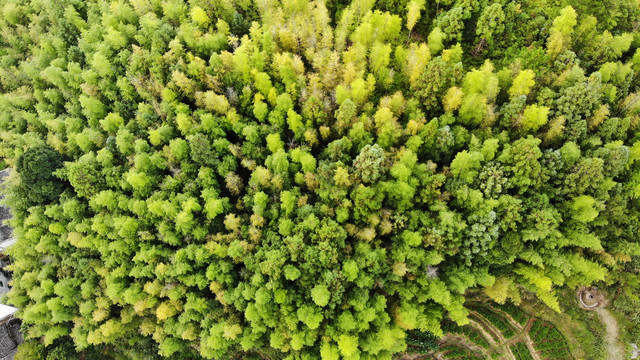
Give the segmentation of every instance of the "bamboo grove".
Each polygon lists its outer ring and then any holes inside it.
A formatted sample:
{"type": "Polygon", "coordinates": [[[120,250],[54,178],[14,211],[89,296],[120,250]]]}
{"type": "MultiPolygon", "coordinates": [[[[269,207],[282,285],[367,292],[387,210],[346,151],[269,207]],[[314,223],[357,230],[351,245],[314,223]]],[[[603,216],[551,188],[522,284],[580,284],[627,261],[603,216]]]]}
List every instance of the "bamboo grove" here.
{"type": "Polygon", "coordinates": [[[2,0],[0,23],[0,159],[13,170],[4,191],[15,218],[10,221],[19,242],[10,250],[14,283],[7,300],[19,308],[26,338],[39,339],[47,346],[68,338],[78,351],[97,346],[116,348],[131,355],[150,342],[161,357],[177,357],[189,352],[207,359],[259,356],[270,359],[389,359],[405,349],[409,329],[441,335],[445,318],[466,325],[465,293],[481,291],[499,303],[517,302],[526,291],[560,312],[555,290],[580,285],[625,283],[631,293],[640,289],[633,276],[640,253],[640,10],[636,0],[409,0],[188,0],[29,0],[2,0]]]}

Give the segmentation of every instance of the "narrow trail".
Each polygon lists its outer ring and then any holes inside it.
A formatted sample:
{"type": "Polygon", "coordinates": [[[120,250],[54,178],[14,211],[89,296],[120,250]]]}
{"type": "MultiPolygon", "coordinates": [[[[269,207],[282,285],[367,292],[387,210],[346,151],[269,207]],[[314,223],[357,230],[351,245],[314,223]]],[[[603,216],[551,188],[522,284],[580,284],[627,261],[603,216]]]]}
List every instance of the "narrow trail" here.
{"type": "Polygon", "coordinates": [[[479,323],[472,319],[469,319],[469,325],[473,327],[477,330],[480,331],[483,336],[487,339],[491,346],[499,346],[498,342],[497,344],[495,335],[488,332],[486,331],[488,330],[483,327],[483,325],[479,323]]]}
{"type": "Polygon", "coordinates": [[[593,287],[581,287],[577,289],[577,296],[580,303],[580,307],[584,310],[591,311],[595,311],[598,315],[605,328],[605,338],[608,360],[624,360],[625,356],[625,350],[622,346],[619,340],[619,328],[618,323],[614,316],[606,308],[609,304],[609,299],[607,299],[606,294],[593,287]]]}
{"type": "MultiPolygon", "coordinates": [[[[504,311],[493,307],[491,309],[499,313],[505,317],[518,331],[518,333],[522,332],[525,328],[515,320],[511,315],[504,311]]],[[[526,323],[525,326],[527,325],[526,323]]]]}
{"type": "Polygon", "coordinates": [[[495,308],[491,308],[501,314],[517,329],[518,335],[509,340],[505,344],[508,348],[513,344],[522,341],[526,345],[534,360],[541,360],[538,353],[534,347],[533,341],[531,339],[528,334],[528,331],[535,320],[535,318],[531,317],[527,320],[527,323],[523,326],[519,323],[509,314],[502,310],[495,308]]]}
{"type": "MultiPolygon", "coordinates": [[[[488,350],[476,344],[471,341],[465,336],[458,334],[446,334],[440,341],[441,345],[453,344],[454,345],[460,345],[468,349],[472,352],[478,354],[482,354],[486,359],[490,359],[490,354],[488,350]]],[[[428,354],[410,354],[406,353],[399,356],[396,360],[417,360],[430,359],[430,356],[432,356],[439,360],[445,360],[444,355],[436,352],[428,354]]]]}
{"type": "MultiPolygon", "coordinates": [[[[490,308],[502,316],[517,333],[509,339],[492,323],[476,311],[469,309],[469,325],[481,334],[489,344],[489,350],[472,342],[467,336],[459,334],[447,334],[441,339],[440,344],[453,344],[467,349],[476,354],[480,354],[487,359],[493,358],[497,355],[499,360],[517,360],[516,356],[512,351],[511,346],[519,342],[525,345],[533,360],[542,360],[541,351],[536,349],[529,332],[535,321],[542,321],[528,314],[528,318],[525,324],[521,324],[510,314],[500,309],[490,308]]],[[[624,360],[625,351],[619,342],[617,321],[608,310],[602,308],[589,309],[587,310],[597,311],[606,328],[606,334],[608,360],[624,360]]],[[[424,360],[431,356],[438,360],[444,360],[444,355],[436,351],[422,355],[405,353],[395,360],[424,360]]]]}
{"type": "MultiPolygon", "coordinates": [[[[421,360],[430,359],[431,355],[419,354],[403,354],[398,356],[395,360],[421,360]]],[[[433,356],[437,359],[441,360],[444,358],[439,354],[433,354],[433,356]]]]}
{"type": "Polygon", "coordinates": [[[528,320],[526,325],[525,325],[523,333],[522,333],[525,344],[529,350],[534,360],[541,360],[540,356],[539,355],[534,346],[534,344],[529,335],[529,331],[532,325],[536,320],[535,318],[531,317],[528,320]]]}
{"type": "Polygon", "coordinates": [[[515,343],[519,342],[523,342],[526,346],[531,354],[532,358],[535,360],[541,360],[537,350],[535,348],[533,342],[529,336],[528,332],[536,318],[530,317],[524,327],[518,323],[508,314],[502,312],[512,324],[512,325],[516,327],[519,334],[510,339],[504,344],[509,347],[515,343]]]}
{"type": "Polygon", "coordinates": [[[487,349],[481,347],[472,342],[464,336],[458,335],[454,335],[449,338],[452,342],[454,344],[461,344],[471,351],[475,353],[481,353],[486,359],[490,358],[489,351],[488,353],[487,349]]]}
{"type": "Polygon", "coordinates": [[[608,359],[613,360],[624,360],[624,350],[621,346],[619,342],[618,325],[617,321],[606,308],[600,308],[596,310],[598,314],[605,327],[606,332],[605,339],[607,343],[607,347],[608,359]]]}
{"type": "Polygon", "coordinates": [[[472,311],[469,313],[474,316],[474,320],[469,319],[471,324],[475,321],[476,325],[480,324],[492,333],[498,341],[498,345],[504,348],[505,354],[507,358],[512,360],[516,360],[515,355],[511,351],[510,347],[506,345],[507,341],[504,337],[501,331],[494,326],[494,325],[476,312],[472,311]]]}

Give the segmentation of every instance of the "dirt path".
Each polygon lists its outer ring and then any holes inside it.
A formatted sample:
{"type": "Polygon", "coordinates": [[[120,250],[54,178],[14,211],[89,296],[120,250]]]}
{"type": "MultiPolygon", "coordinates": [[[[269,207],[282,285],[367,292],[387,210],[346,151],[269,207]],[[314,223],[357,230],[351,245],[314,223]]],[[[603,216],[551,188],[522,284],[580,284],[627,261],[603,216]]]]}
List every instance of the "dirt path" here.
{"type": "Polygon", "coordinates": [[[489,359],[490,357],[488,350],[479,346],[472,342],[464,336],[460,335],[451,335],[449,338],[450,343],[455,344],[460,344],[468,349],[473,352],[482,354],[485,358],[489,359]]]}
{"type": "Polygon", "coordinates": [[[536,319],[530,316],[524,327],[519,323],[509,314],[499,309],[491,307],[492,309],[501,314],[518,330],[518,334],[506,342],[505,344],[508,348],[514,343],[522,341],[526,345],[534,360],[541,360],[540,356],[534,346],[534,344],[530,337],[528,333],[533,323],[536,319]]]}
{"type": "Polygon", "coordinates": [[[429,355],[421,354],[402,354],[397,357],[396,356],[395,360],[419,360],[432,359],[432,356],[437,357],[435,358],[440,359],[442,358],[437,356],[438,354],[429,355]]]}
{"type": "MultiPolygon", "coordinates": [[[[490,356],[490,352],[486,349],[470,341],[466,336],[458,334],[445,334],[443,338],[439,342],[441,346],[450,344],[464,347],[468,349],[473,353],[480,354],[489,360],[490,356]]],[[[437,352],[432,351],[427,354],[414,354],[408,353],[402,354],[395,360],[422,360],[431,359],[434,357],[439,360],[444,360],[444,355],[437,352]]]]}
{"type": "Polygon", "coordinates": [[[607,347],[608,359],[613,360],[624,360],[624,350],[621,346],[619,342],[618,331],[618,325],[617,321],[606,308],[600,308],[596,310],[596,311],[604,325],[605,325],[606,331],[605,339],[607,343],[607,347]]]}
{"type": "Polygon", "coordinates": [[[529,335],[529,329],[530,331],[532,325],[536,320],[535,318],[531,317],[530,317],[525,325],[523,333],[522,333],[525,344],[529,350],[534,360],[541,360],[541,359],[539,355],[534,346],[534,344],[529,335]]]}
{"type": "Polygon", "coordinates": [[[577,289],[577,295],[580,302],[580,307],[585,310],[590,311],[595,311],[599,316],[601,321],[605,326],[605,333],[606,349],[609,360],[624,360],[625,352],[619,341],[619,329],[618,322],[606,308],[609,303],[606,294],[593,287],[581,287],[577,289]]]}
{"type": "Polygon", "coordinates": [[[474,321],[470,319],[470,323],[475,324],[478,329],[478,324],[481,324],[480,328],[484,327],[483,331],[484,333],[484,329],[488,330],[498,341],[498,347],[503,347],[504,351],[507,358],[512,360],[516,360],[509,346],[507,346],[507,342],[500,330],[496,328],[493,324],[477,313],[471,310],[470,314],[474,317],[474,321]]]}
{"type": "Polygon", "coordinates": [[[487,339],[491,346],[498,346],[500,345],[496,343],[496,339],[495,335],[488,332],[487,331],[482,324],[479,323],[472,319],[469,319],[469,325],[481,332],[482,335],[487,339]]]}
{"type": "Polygon", "coordinates": [[[524,330],[523,326],[518,323],[512,316],[504,311],[501,310],[493,307],[490,308],[493,310],[501,314],[502,315],[517,329],[518,333],[522,332],[524,330]]]}

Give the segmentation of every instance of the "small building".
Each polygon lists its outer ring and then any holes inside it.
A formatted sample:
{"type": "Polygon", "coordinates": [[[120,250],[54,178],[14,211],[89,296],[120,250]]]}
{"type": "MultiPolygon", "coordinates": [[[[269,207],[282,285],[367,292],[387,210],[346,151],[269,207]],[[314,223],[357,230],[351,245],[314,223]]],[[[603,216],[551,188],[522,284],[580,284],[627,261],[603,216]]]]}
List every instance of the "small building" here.
{"type": "Polygon", "coordinates": [[[20,320],[14,317],[15,312],[19,309],[6,305],[0,304],[0,360],[12,360],[19,344],[23,342],[23,338],[20,332],[20,320]]]}

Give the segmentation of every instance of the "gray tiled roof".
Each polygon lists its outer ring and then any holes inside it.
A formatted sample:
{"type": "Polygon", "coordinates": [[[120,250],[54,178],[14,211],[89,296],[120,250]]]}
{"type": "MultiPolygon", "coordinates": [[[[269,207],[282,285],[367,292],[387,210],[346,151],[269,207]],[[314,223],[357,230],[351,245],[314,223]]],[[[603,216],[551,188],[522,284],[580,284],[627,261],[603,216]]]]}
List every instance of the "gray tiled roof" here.
{"type": "Polygon", "coordinates": [[[17,345],[10,335],[7,327],[3,324],[4,325],[0,325],[0,356],[4,356],[8,354],[17,347],[17,345]]]}
{"type": "Polygon", "coordinates": [[[0,357],[0,360],[13,360],[15,355],[17,351],[17,347],[9,352],[4,356],[0,357]]]}

